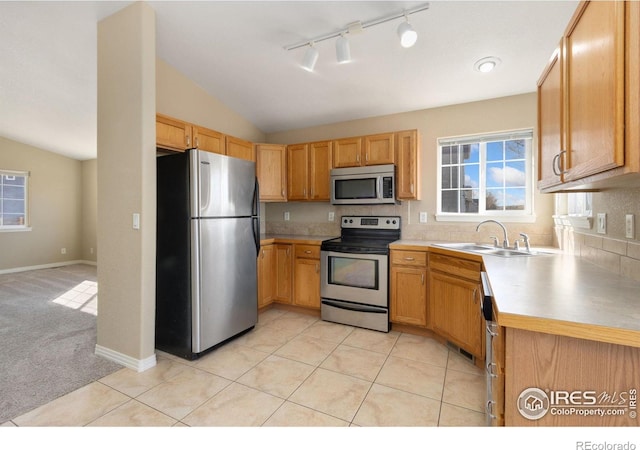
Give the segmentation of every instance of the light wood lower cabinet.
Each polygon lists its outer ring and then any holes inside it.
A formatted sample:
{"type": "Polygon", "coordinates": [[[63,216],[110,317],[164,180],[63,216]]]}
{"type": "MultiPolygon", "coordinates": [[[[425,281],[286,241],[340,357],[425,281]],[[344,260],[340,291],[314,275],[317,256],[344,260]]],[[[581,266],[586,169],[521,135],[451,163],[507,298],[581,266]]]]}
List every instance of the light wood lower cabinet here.
{"type": "Polygon", "coordinates": [[[320,245],[307,245],[295,244],[294,281],[294,289],[293,304],[320,310],[320,245]]]}
{"type": "Polygon", "coordinates": [[[429,254],[429,295],[431,326],[434,332],[442,336],[462,349],[480,359],[484,359],[484,323],[480,309],[480,301],[482,293],[482,286],[480,280],[481,262],[474,261],[433,253],[429,254]]]}
{"type": "Polygon", "coordinates": [[[638,395],[640,387],[640,348],[506,327],[505,367],[505,426],[640,426],[638,395]]]}
{"type": "Polygon", "coordinates": [[[275,246],[272,244],[261,246],[260,252],[257,263],[258,273],[258,309],[267,306],[272,303],[274,296],[275,246]]]}
{"type": "Polygon", "coordinates": [[[423,327],[427,326],[428,313],[427,294],[427,253],[416,251],[392,250],[390,254],[391,265],[390,274],[390,319],[392,323],[405,324],[423,327]]]}
{"type": "Polygon", "coordinates": [[[275,264],[276,268],[275,273],[275,289],[274,300],[280,303],[290,304],[292,301],[292,291],[293,281],[292,277],[293,273],[293,244],[275,244],[275,264]]]}

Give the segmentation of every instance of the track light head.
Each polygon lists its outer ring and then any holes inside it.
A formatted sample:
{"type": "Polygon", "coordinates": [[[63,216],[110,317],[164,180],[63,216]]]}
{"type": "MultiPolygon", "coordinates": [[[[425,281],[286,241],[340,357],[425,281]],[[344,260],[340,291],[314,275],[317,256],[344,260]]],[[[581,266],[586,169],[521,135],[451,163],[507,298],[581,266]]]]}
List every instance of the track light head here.
{"type": "Polygon", "coordinates": [[[350,47],[348,39],[343,35],[342,35],[337,38],[336,43],[336,57],[339,64],[347,63],[351,61],[350,52],[350,47]]]}
{"type": "Polygon", "coordinates": [[[313,42],[309,43],[309,47],[306,51],[303,58],[301,65],[303,69],[313,73],[314,68],[319,56],[319,51],[314,47],[313,42]]]}
{"type": "Polygon", "coordinates": [[[400,38],[401,47],[408,48],[413,46],[417,40],[417,33],[410,24],[408,19],[400,24],[397,30],[398,35],[400,38]]]}

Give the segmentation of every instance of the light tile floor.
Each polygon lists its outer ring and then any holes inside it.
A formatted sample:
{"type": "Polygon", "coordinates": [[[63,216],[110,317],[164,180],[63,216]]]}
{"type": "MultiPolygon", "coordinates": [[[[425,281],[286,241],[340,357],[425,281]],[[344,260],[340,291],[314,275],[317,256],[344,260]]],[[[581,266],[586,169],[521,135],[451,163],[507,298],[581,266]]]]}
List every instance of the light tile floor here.
{"type": "Polygon", "coordinates": [[[160,352],[157,366],[142,373],[123,369],[12,420],[2,426],[329,426],[333,427],[348,426],[382,427],[389,426],[481,426],[485,424],[483,409],[485,379],[482,371],[458,354],[432,339],[393,331],[388,334],[321,321],[319,317],[273,308],[260,314],[258,325],[250,332],[226,344],[195,361],[188,361],[160,352]]]}

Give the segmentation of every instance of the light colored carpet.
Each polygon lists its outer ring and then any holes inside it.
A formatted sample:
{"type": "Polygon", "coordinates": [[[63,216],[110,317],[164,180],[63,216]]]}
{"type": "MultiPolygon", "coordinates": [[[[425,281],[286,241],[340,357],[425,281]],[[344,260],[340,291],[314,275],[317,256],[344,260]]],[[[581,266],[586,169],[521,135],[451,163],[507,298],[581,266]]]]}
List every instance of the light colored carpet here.
{"type": "Polygon", "coordinates": [[[95,355],[96,333],[97,279],[95,266],[80,264],[55,268],[0,275],[0,424],[7,421],[122,368],[120,365],[95,355]]]}

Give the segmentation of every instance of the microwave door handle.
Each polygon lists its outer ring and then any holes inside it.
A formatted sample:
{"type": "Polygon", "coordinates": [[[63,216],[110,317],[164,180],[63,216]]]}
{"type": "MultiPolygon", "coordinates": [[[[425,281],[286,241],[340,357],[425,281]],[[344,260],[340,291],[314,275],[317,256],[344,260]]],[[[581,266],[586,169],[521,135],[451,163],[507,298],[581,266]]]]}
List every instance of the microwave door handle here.
{"type": "Polygon", "coordinates": [[[383,176],[379,176],[378,179],[378,191],[377,196],[379,199],[383,199],[384,197],[384,178],[383,176]]]}

